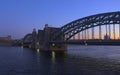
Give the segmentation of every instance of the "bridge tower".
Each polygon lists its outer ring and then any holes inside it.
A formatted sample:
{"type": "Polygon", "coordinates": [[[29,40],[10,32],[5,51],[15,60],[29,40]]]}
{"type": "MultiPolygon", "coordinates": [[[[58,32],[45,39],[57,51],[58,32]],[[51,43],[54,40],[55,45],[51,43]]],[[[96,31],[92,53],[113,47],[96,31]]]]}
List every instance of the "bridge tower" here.
{"type": "Polygon", "coordinates": [[[48,24],[45,24],[45,26],[43,32],[43,48],[44,50],[48,50],[49,48],[50,35],[51,31],[50,33],[50,27],[49,29],[48,24]]]}
{"type": "Polygon", "coordinates": [[[36,48],[37,44],[37,34],[36,29],[33,29],[32,35],[32,39],[31,48],[36,48]]]}
{"type": "MultiPolygon", "coordinates": [[[[53,36],[54,33],[59,30],[59,28],[51,27],[48,26],[48,24],[45,24],[45,26],[43,30],[39,30],[38,33],[39,49],[45,51],[58,50],[62,48],[63,46],[63,45],[56,43],[56,39],[55,42],[51,42],[54,40],[52,40],[53,36]]],[[[61,40],[64,38],[60,39],[60,37],[57,39],[61,40]]]]}

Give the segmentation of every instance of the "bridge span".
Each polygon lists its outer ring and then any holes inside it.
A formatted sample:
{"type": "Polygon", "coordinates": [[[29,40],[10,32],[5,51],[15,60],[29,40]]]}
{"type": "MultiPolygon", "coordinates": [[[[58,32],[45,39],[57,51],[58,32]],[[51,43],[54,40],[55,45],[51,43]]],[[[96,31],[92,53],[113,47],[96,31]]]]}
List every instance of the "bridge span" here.
{"type": "Polygon", "coordinates": [[[97,14],[81,18],[73,21],[59,28],[53,27],[49,27],[48,24],[46,24],[43,30],[38,30],[38,32],[34,29],[32,33],[27,34],[24,38],[22,43],[24,47],[26,42],[27,43],[26,47],[27,46],[31,48],[37,48],[41,50],[65,50],[67,44],[72,44],[89,45],[120,45],[120,12],[119,11],[115,12],[110,12],[97,14]]]}

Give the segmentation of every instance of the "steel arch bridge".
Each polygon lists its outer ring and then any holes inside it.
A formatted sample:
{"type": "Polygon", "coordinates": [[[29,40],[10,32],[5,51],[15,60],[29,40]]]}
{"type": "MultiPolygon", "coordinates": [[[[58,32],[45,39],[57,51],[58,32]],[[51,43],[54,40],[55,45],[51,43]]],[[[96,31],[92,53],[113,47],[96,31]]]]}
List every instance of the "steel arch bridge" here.
{"type": "MultiPolygon", "coordinates": [[[[78,33],[88,29],[91,28],[95,28],[93,27],[99,26],[100,31],[99,34],[100,36],[101,34],[101,26],[104,25],[109,25],[113,24],[113,28],[115,25],[116,24],[120,24],[120,12],[118,11],[116,12],[111,12],[98,14],[90,16],[89,16],[75,20],[61,27],[58,31],[53,34],[53,36],[52,40],[58,40],[59,37],[64,36],[64,39],[62,40],[68,40],[73,36],[78,33]]],[[[115,28],[113,32],[115,33],[115,28]]],[[[120,34],[120,29],[119,31],[119,36],[120,34]]],[[[115,34],[114,35],[115,37],[115,34]]]]}

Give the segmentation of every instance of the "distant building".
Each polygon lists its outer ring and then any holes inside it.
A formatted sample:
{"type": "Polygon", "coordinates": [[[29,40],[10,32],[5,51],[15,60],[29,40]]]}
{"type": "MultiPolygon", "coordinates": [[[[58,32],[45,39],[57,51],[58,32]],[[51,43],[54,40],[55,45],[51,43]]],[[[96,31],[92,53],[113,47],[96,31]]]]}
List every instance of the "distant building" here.
{"type": "Polygon", "coordinates": [[[110,40],[110,36],[106,34],[104,37],[104,40],[110,40]]]}
{"type": "Polygon", "coordinates": [[[12,40],[10,35],[6,36],[8,37],[0,37],[0,42],[8,42],[12,40]]]}
{"type": "Polygon", "coordinates": [[[12,41],[11,36],[7,36],[5,37],[0,37],[0,46],[11,46],[12,45],[12,41]]]}

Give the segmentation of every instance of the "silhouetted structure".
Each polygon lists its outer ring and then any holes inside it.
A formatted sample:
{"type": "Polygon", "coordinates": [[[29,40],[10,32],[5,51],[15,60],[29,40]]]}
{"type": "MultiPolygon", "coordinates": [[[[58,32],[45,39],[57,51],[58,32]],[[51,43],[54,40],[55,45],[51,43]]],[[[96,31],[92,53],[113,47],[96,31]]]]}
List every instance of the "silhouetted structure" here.
{"type": "Polygon", "coordinates": [[[109,34],[108,36],[107,33],[104,37],[104,40],[110,40],[109,34]]]}
{"type": "Polygon", "coordinates": [[[23,40],[23,44],[27,44],[31,46],[30,47],[34,48],[38,48],[43,50],[60,49],[64,49],[66,48],[66,44],[70,43],[73,44],[78,43],[76,44],[95,45],[116,45],[114,44],[120,45],[120,17],[120,12],[108,12],[110,13],[106,13],[98,14],[86,17],[78,19],[67,24],[59,28],[51,27],[48,26],[48,24],[46,24],[43,30],[38,30],[38,34],[34,29],[33,32],[30,34],[25,36],[23,40]],[[119,38],[117,41],[116,38],[116,24],[118,26],[119,36],[118,34],[119,38]],[[106,30],[106,34],[104,37],[102,34],[102,26],[105,26],[106,30]],[[96,40],[95,36],[96,30],[95,32],[95,27],[98,27],[98,37],[96,40]],[[78,34],[77,41],[76,40],[76,34],[78,34]],[[111,36],[111,32],[113,31],[113,36],[111,36]],[[71,41],[72,36],[73,38],[71,41]],[[90,36],[91,34],[91,38],[90,36]]]}

